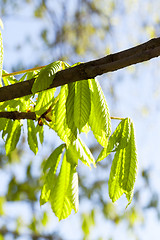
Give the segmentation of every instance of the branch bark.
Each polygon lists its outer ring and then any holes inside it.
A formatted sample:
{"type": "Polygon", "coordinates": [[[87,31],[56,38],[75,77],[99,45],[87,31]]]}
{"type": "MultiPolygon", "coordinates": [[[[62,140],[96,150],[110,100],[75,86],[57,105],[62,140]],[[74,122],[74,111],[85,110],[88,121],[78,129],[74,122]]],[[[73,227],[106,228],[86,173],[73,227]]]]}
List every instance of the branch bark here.
{"type": "MultiPolygon", "coordinates": [[[[131,65],[143,62],[159,56],[160,54],[160,38],[154,38],[144,43],[132,48],[119,52],[114,54],[108,55],[102,58],[81,64],[72,68],[68,68],[68,69],[57,72],[57,73],[52,83],[49,88],[57,87],[66,84],[77,81],[93,78],[99,75],[109,72],[115,71],[131,65]]],[[[34,82],[34,77],[33,79],[0,88],[0,102],[7,101],[5,100],[10,100],[32,94],[31,90],[34,82]]]]}
{"type": "MultiPolygon", "coordinates": [[[[0,112],[0,118],[4,118],[16,120],[24,119],[37,120],[35,112],[26,112],[12,111],[8,112],[10,111],[3,111],[5,112],[0,112]]],[[[112,116],[109,118],[116,120],[123,120],[124,118],[112,116]]],[[[40,117],[45,118],[43,115],[40,117]]]]}
{"type": "Polygon", "coordinates": [[[27,119],[36,120],[36,114],[33,112],[27,112],[11,111],[9,112],[7,111],[3,112],[0,112],[0,118],[4,118],[16,120],[15,119],[21,120],[19,119],[27,119]]]}

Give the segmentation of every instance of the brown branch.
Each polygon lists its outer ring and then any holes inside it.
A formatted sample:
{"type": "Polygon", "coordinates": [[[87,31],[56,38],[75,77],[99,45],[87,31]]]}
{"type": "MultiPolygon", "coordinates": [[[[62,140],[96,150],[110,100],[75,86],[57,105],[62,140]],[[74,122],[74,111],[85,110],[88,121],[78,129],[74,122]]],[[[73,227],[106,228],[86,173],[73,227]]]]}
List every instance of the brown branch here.
{"type": "MultiPolygon", "coordinates": [[[[57,72],[57,73],[52,83],[49,88],[57,87],[62,85],[81,80],[93,78],[99,75],[109,72],[115,71],[131,65],[146,61],[159,56],[160,54],[160,38],[154,38],[147,42],[139,45],[135,47],[113,54],[107,56],[96,60],[80,64],[72,68],[68,68],[68,69],[57,72]]],[[[0,88],[0,102],[17,98],[32,94],[31,90],[34,82],[34,77],[33,79],[0,88]]]]}
{"type": "Polygon", "coordinates": [[[27,119],[36,120],[36,114],[33,112],[27,112],[11,111],[10,112],[4,111],[6,112],[0,112],[0,118],[4,118],[16,120],[15,119],[21,120],[19,119],[27,119]]]}
{"type": "MultiPolygon", "coordinates": [[[[3,111],[5,112],[0,112],[0,118],[4,118],[16,120],[25,119],[37,120],[35,112],[26,112],[12,111],[8,112],[10,111],[3,111]]],[[[123,120],[124,118],[112,116],[109,118],[116,120],[123,120]]],[[[45,118],[45,116],[43,113],[41,117],[44,118],[45,118]]]]}

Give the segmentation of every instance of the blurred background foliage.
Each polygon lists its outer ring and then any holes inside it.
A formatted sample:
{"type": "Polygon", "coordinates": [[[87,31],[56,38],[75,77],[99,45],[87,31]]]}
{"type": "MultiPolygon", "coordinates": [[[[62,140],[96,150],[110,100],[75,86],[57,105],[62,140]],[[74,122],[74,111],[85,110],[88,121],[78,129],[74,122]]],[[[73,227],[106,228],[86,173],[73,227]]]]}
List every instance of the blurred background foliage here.
{"type": "MultiPolygon", "coordinates": [[[[25,132],[19,143],[18,148],[7,157],[5,156],[4,143],[1,141],[0,154],[0,179],[1,183],[0,194],[0,239],[56,239],[100,239],[147,239],[142,237],[149,225],[150,216],[154,216],[154,221],[159,224],[160,211],[159,198],[160,193],[158,187],[154,188],[151,180],[153,172],[152,161],[148,164],[140,164],[139,172],[133,202],[125,211],[126,202],[124,197],[116,204],[112,204],[108,196],[107,184],[111,163],[112,156],[99,163],[96,169],[89,170],[80,164],[78,169],[80,190],[80,211],[68,219],[59,223],[48,205],[40,208],[39,203],[40,190],[43,183],[42,167],[45,160],[60,141],[54,133],[46,129],[44,146],[39,145],[39,152],[36,157],[30,152],[27,146],[25,132]]],[[[0,0],[0,15],[4,24],[4,49],[5,53],[4,64],[4,69],[10,71],[25,69],[39,65],[45,65],[57,60],[64,60],[71,64],[76,62],[87,61],[128,48],[158,35],[160,28],[160,17],[157,9],[160,9],[160,1],[123,0],[61,0],[57,1],[53,0],[0,0]]],[[[124,102],[119,103],[120,95],[117,95],[117,84],[121,92],[120,85],[125,83],[126,75],[128,80],[137,78],[139,71],[141,76],[143,71],[150,70],[147,64],[141,64],[145,67],[138,67],[134,66],[99,78],[111,110],[111,114],[131,114],[132,119],[142,118],[150,113],[150,106],[145,105],[133,107],[129,99],[131,106],[127,105],[125,110],[121,106],[124,102]]],[[[96,159],[101,149],[90,133],[86,141],[96,159]]],[[[121,94],[125,91],[132,91],[126,87],[121,94]]],[[[113,122],[114,129],[118,122],[113,122]]]]}

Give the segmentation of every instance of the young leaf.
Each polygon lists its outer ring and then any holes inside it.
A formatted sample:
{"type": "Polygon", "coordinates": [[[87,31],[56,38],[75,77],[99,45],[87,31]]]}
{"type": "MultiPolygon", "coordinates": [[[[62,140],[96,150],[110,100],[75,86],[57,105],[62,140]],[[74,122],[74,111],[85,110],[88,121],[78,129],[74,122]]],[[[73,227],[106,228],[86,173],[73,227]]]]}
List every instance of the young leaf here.
{"type": "Polygon", "coordinates": [[[75,150],[76,148],[74,144],[74,142],[67,147],[69,148],[66,148],[66,152],[67,160],[73,165],[77,166],[78,164],[79,155],[77,151],[75,150]]]}
{"type": "Polygon", "coordinates": [[[53,89],[46,90],[39,93],[38,94],[38,98],[36,102],[35,111],[38,116],[41,116],[51,105],[53,101],[54,97],[54,95],[56,88],[51,88],[53,89]]]}
{"type": "Polygon", "coordinates": [[[107,147],[103,149],[98,157],[97,162],[102,160],[108,156],[111,152],[116,151],[119,149],[123,148],[128,144],[130,137],[130,132],[131,134],[130,127],[131,122],[129,118],[126,118],[121,121],[111,136],[110,136],[107,147]]]}
{"type": "Polygon", "coordinates": [[[34,82],[32,89],[32,92],[33,94],[42,90],[44,90],[48,88],[51,84],[55,76],[55,73],[59,71],[59,69],[60,71],[62,67],[62,63],[61,61],[58,61],[54,62],[48,65],[40,71],[40,72],[38,76],[34,82]]]}
{"type": "Polygon", "coordinates": [[[12,128],[14,122],[10,119],[8,119],[7,121],[6,119],[6,124],[2,133],[2,137],[4,140],[5,135],[11,132],[12,128]]]}
{"type": "Polygon", "coordinates": [[[28,137],[28,144],[31,150],[36,154],[37,154],[38,150],[38,143],[36,133],[36,128],[34,124],[34,121],[32,120],[27,120],[28,137]]]}
{"type": "Polygon", "coordinates": [[[63,151],[65,146],[66,145],[62,144],[52,152],[52,153],[47,160],[44,166],[44,170],[43,168],[44,173],[46,173],[44,185],[43,186],[42,191],[41,189],[40,205],[42,205],[48,201],[51,193],[51,190],[52,192],[56,183],[56,173],[61,157],[63,151]],[[46,174],[48,168],[50,168],[49,172],[47,173],[46,174]]]}
{"type": "Polygon", "coordinates": [[[3,47],[2,36],[1,29],[0,31],[0,87],[2,87],[2,81],[1,83],[2,74],[3,60],[3,47]]]}
{"type": "Polygon", "coordinates": [[[89,120],[89,124],[93,133],[97,140],[103,147],[107,147],[108,141],[108,139],[111,133],[111,123],[108,106],[107,105],[103,92],[97,80],[95,79],[91,79],[93,80],[89,80],[90,88],[92,92],[91,95],[91,112],[89,120]]]}
{"type": "MultiPolygon", "coordinates": [[[[95,168],[95,160],[92,154],[89,149],[83,141],[78,137],[73,143],[69,145],[67,149],[68,151],[69,156],[72,162],[72,163],[76,164],[78,163],[78,159],[79,159],[86,165],[90,167],[90,164],[93,164],[95,168]]],[[[67,158],[68,160],[68,157],[67,158]]]]}
{"type": "Polygon", "coordinates": [[[81,133],[82,132],[86,134],[90,131],[90,127],[88,123],[86,123],[86,125],[81,129],[81,133]]]}
{"type": "Polygon", "coordinates": [[[128,141],[126,142],[127,137],[123,139],[126,143],[125,145],[121,144],[122,148],[118,147],[115,154],[112,165],[108,185],[109,183],[109,195],[113,202],[114,202],[125,192],[129,205],[132,200],[133,194],[134,185],[137,173],[137,167],[138,163],[137,158],[137,153],[135,141],[134,129],[133,122],[129,119],[128,118],[129,126],[129,130],[130,134],[125,134],[130,136],[128,141]]]}
{"type": "Polygon", "coordinates": [[[78,181],[76,173],[75,175],[75,170],[67,160],[66,158],[66,154],[64,154],[63,160],[61,168],[60,173],[57,180],[56,185],[53,191],[50,196],[51,205],[52,209],[55,214],[59,219],[60,220],[67,218],[71,213],[72,209],[74,209],[77,213],[78,207],[78,181]]]}
{"type": "Polygon", "coordinates": [[[67,218],[71,213],[72,209],[71,203],[67,195],[67,191],[69,186],[70,181],[70,177],[71,165],[66,159],[66,154],[64,154],[63,160],[59,176],[58,177],[56,185],[53,192],[51,194],[50,200],[52,209],[55,214],[59,219],[60,220],[67,218]]]}
{"type": "Polygon", "coordinates": [[[59,156],[61,156],[62,153],[65,147],[65,144],[62,144],[54,150],[47,160],[44,166],[43,171],[46,172],[48,168],[52,168],[57,169],[57,164],[56,162],[59,156]]]}
{"type": "Polygon", "coordinates": [[[75,125],[74,118],[74,105],[75,89],[75,83],[71,83],[69,84],[68,85],[68,94],[66,102],[66,121],[68,126],[71,130],[72,132],[75,136],[76,138],[77,134],[77,129],[75,125]]]}
{"type": "MultiPolygon", "coordinates": [[[[12,84],[19,82],[18,81],[15,77],[11,75],[12,76],[9,76],[3,77],[3,82],[5,86],[12,84]]],[[[4,70],[2,70],[2,74],[8,74],[8,72],[4,70]]]]}
{"type": "Polygon", "coordinates": [[[77,173],[75,168],[72,165],[70,175],[70,181],[68,191],[68,195],[73,208],[76,214],[78,212],[79,204],[79,200],[78,185],[78,173],[77,173]]]}
{"type": "Polygon", "coordinates": [[[126,147],[124,150],[123,165],[123,169],[120,180],[121,184],[121,188],[126,192],[126,196],[130,204],[131,200],[132,202],[133,192],[134,186],[137,174],[138,163],[137,158],[137,153],[135,141],[135,136],[133,122],[131,122],[131,133],[128,145],[126,147]]]}
{"type": "Polygon", "coordinates": [[[114,202],[119,199],[124,192],[125,191],[121,188],[120,181],[120,177],[122,169],[122,163],[123,153],[124,149],[121,149],[116,152],[113,160],[108,183],[109,191],[109,196],[113,202],[114,202]]]}
{"type": "Polygon", "coordinates": [[[7,155],[16,148],[17,143],[18,143],[21,131],[20,121],[19,120],[15,120],[12,126],[11,131],[8,132],[7,138],[5,143],[6,155],[7,155]]]}
{"type": "Polygon", "coordinates": [[[44,130],[43,126],[39,126],[39,124],[37,124],[36,128],[36,132],[39,134],[39,138],[41,145],[43,143],[44,137],[44,130]]]}
{"type": "Polygon", "coordinates": [[[66,120],[67,116],[66,115],[66,104],[68,93],[68,89],[67,85],[63,85],[65,86],[62,86],[59,95],[59,101],[57,103],[55,110],[55,122],[54,129],[57,133],[60,138],[68,145],[76,139],[75,133],[72,132],[72,129],[69,128],[66,120]]]}
{"type": "Polygon", "coordinates": [[[89,119],[91,108],[91,103],[90,92],[88,80],[83,80],[85,81],[79,81],[75,83],[75,90],[74,107],[74,121],[76,126],[79,130],[81,133],[82,128],[85,126],[89,119]]]}
{"type": "Polygon", "coordinates": [[[62,68],[63,70],[68,68],[71,67],[68,63],[64,62],[62,62],[62,68]]]}
{"type": "Polygon", "coordinates": [[[0,118],[0,131],[4,130],[6,125],[8,121],[8,119],[4,118],[0,118]]]}

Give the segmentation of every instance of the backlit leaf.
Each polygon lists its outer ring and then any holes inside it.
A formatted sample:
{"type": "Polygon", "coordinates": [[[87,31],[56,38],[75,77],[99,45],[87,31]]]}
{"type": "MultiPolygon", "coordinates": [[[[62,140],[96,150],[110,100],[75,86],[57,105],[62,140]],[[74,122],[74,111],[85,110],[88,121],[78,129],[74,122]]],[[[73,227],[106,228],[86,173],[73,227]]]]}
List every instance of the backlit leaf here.
{"type": "Polygon", "coordinates": [[[89,149],[83,141],[79,137],[71,144],[70,144],[68,148],[69,154],[71,156],[72,162],[76,164],[78,163],[77,160],[79,159],[86,165],[90,167],[90,164],[93,164],[95,167],[95,160],[92,154],[89,149]]]}
{"type": "Polygon", "coordinates": [[[121,176],[120,183],[121,181],[121,188],[125,191],[127,195],[126,195],[129,202],[130,203],[132,199],[133,195],[133,191],[136,178],[137,174],[138,163],[137,158],[137,151],[135,141],[135,136],[133,122],[131,122],[131,134],[130,139],[128,145],[124,149],[123,166],[123,170],[121,176]]]}
{"type": "Polygon", "coordinates": [[[11,132],[13,124],[14,123],[13,120],[9,119],[7,119],[6,122],[6,124],[2,133],[2,139],[3,137],[3,140],[7,133],[8,134],[11,132]]]}
{"type": "Polygon", "coordinates": [[[71,83],[67,85],[68,87],[68,94],[66,102],[66,121],[68,126],[71,130],[72,134],[73,132],[74,135],[76,139],[77,133],[77,128],[74,121],[74,105],[75,89],[75,83],[71,83]]]}
{"type": "Polygon", "coordinates": [[[44,127],[39,125],[38,123],[36,127],[36,132],[39,136],[40,143],[42,144],[44,140],[44,127]]]}
{"type": "Polygon", "coordinates": [[[45,173],[48,168],[52,168],[53,166],[54,170],[56,168],[57,170],[57,167],[54,166],[56,166],[56,162],[58,158],[62,153],[65,147],[65,144],[61,144],[60,146],[55,149],[46,161],[45,165],[44,166],[43,170],[45,173]]]}
{"type": "Polygon", "coordinates": [[[20,121],[19,120],[15,120],[13,123],[12,127],[10,132],[8,132],[7,138],[5,142],[6,155],[7,155],[16,148],[17,143],[18,143],[21,131],[20,121]]]}
{"type": "Polygon", "coordinates": [[[61,220],[67,218],[71,213],[73,204],[71,201],[71,190],[70,192],[71,186],[70,187],[71,179],[71,165],[66,159],[66,154],[64,154],[63,160],[61,168],[60,173],[57,180],[56,185],[53,191],[50,196],[51,206],[53,211],[60,221],[61,220]]]}
{"type": "Polygon", "coordinates": [[[119,199],[124,192],[125,191],[121,188],[120,181],[120,177],[122,169],[122,164],[123,152],[124,150],[122,149],[116,152],[113,160],[108,183],[109,191],[109,195],[112,201],[114,202],[119,199]]]}
{"type": "Polygon", "coordinates": [[[70,181],[67,194],[68,194],[73,210],[74,208],[75,213],[79,212],[78,211],[79,205],[79,199],[78,184],[78,173],[77,173],[75,168],[72,165],[70,175],[70,181]]]}
{"type": "Polygon", "coordinates": [[[76,126],[79,130],[81,133],[82,128],[85,126],[89,119],[91,108],[91,103],[90,92],[88,80],[83,80],[85,81],[79,81],[75,83],[75,90],[74,107],[74,121],[76,125],[76,126]]]}
{"type": "MultiPolygon", "coordinates": [[[[12,74],[11,76],[7,76],[3,77],[3,82],[5,86],[19,82],[18,81],[12,74]]],[[[5,75],[3,74],[7,74],[9,73],[5,70],[2,70],[2,74],[5,75]]]]}
{"type": "Polygon", "coordinates": [[[55,111],[55,122],[54,129],[57,133],[60,138],[68,145],[76,139],[75,133],[73,133],[71,127],[70,129],[67,123],[66,108],[66,104],[68,93],[68,89],[67,85],[63,85],[65,86],[62,86],[59,95],[59,100],[56,106],[55,111]]]}
{"type": "Polygon", "coordinates": [[[46,90],[39,93],[38,94],[38,98],[36,102],[35,111],[38,116],[41,116],[52,104],[54,99],[54,95],[56,88],[51,88],[53,89],[46,90]]]}
{"type": "Polygon", "coordinates": [[[54,62],[48,65],[40,71],[39,75],[38,76],[35,80],[32,88],[32,92],[33,94],[42,90],[44,90],[48,88],[51,84],[52,83],[55,76],[55,73],[60,70],[61,70],[62,66],[61,68],[62,63],[61,61],[57,61],[55,62],[54,62]]]}
{"type": "Polygon", "coordinates": [[[0,131],[4,130],[6,125],[8,121],[8,119],[4,118],[0,118],[0,131]]]}
{"type": "Polygon", "coordinates": [[[43,172],[44,170],[45,175],[45,181],[41,191],[40,204],[42,205],[48,201],[51,193],[52,190],[53,192],[54,187],[56,184],[56,173],[62,154],[65,146],[66,145],[62,144],[54,150],[47,160],[44,166],[43,172]],[[48,168],[50,168],[48,172],[47,173],[48,168]]]}
{"type": "Polygon", "coordinates": [[[103,92],[97,80],[95,79],[91,79],[93,80],[89,80],[90,87],[91,91],[91,112],[89,120],[89,124],[93,132],[95,137],[100,144],[104,147],[107,147],[108,141],[108,139],[111,133],[111,123],[108,106],[107,105],[103,92]]]}
{"type": "Polygon", "coordinates": [[[116,151],[112,164],[109,181],[108,183],[109,187],[109,195],[113,202],[115,202],[124,192],[127,198],[129,205],[132,200],[134,186],[137,173],[137,167],[138,163],[137,158],[137,152],[136,148],[135,139],[134,129],[133,122],[129,119],[128,118],[129,128],[124,125],[124,129],[126,129],[126,136],[122,137],[121,146],[116,149],[116,151]],[[129,135],[129,139],[125,137],[129,135]]]}
{"type": "Polygon", "coordinates": [[[32,120],[27,120],[28,137],[28,144],[31,150],[36,154],[37,154],[38,150],[38,143],[36,133],[36,128],[34,124],[34,121],[32,120]]]}
{"type": "Polygon", "coordinates": [[[128,118],[126,118],[121,121],[111,136],[110,136],[107,147],[103,149],[98,157],[97,162],[102,160],[108,156],[111,152],[116,151],[119,149],[123,148],[128,144],[130,137],[131,130],[130,129],[131,120],[128,118]]]}

